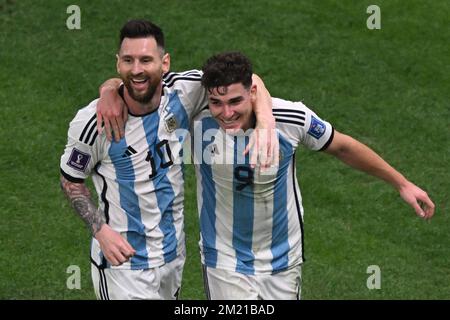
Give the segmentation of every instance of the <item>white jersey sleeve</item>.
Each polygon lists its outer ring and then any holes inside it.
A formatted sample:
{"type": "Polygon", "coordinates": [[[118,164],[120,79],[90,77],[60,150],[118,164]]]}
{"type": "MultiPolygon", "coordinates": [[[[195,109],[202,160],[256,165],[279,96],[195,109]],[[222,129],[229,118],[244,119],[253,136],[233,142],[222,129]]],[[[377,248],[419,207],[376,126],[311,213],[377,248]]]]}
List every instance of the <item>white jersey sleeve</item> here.
{"type": "Polygon", "coordinates": [[[191,70],[179,73],[175,72],[170,72],[165,75],[163,79],[163,86],[172,90],[170,91],[175,91],[184,105],[190,121],[208,104],[206,89],[201,85],[202,71],[198,70],[191,70]]]}
{"type": "Polygon", "coordinates": [[[76,182],[81,182],[88,177],[99,160],[99,144],[95,142],[98,135],[96,125],[96,106],[98,99],[92,102],[86,107],[79,110],[77,114],[71,122],[68,132],[68,138],[63,155],[61,156],[60,163],[61,172],[69,181],[76,182]]]}
{"type": "Polygon", "coordinates": [[[282,130],[284,135],[292,141],[296,147],[300,144],[312,150],[324,150],[332,142],[334,130],[330,123],[322,119],[318,116],[310,109],[300,102],[293,102],[276,98],[272,98],[273,106],[272,111],[277,123],[277,128],[282,130]]]}

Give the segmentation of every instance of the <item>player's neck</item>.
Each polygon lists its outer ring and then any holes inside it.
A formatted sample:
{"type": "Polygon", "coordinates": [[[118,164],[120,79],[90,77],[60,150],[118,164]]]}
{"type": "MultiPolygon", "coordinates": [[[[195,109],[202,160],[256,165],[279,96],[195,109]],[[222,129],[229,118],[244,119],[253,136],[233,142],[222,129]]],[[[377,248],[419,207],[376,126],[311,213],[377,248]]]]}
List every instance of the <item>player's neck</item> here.
{"type": "Polygon", "coordinates": [[[154,94],[152,98],[149,103],[142,103],[133,99],[129,94],[127,89],[124,87],[124,99],[131,114],[136,115],[142,115],[150,113],[158,108],[161,100],[162,86],[162,82],[156,89],[154,94]]]}
{"type": "Polygon", "coordinates": [[[241,129],[245,132],[246,132],[251,129],[252,130],[256,128],[256,115],[253,113],[249,119],[244,123],[241,129]]]}
{"type": "Polygon", "coordinates": [[[256,116],[253,112],[252,115],[246,124],[245,123],[244,130],[255,129],[256,125],[256,116]]]}

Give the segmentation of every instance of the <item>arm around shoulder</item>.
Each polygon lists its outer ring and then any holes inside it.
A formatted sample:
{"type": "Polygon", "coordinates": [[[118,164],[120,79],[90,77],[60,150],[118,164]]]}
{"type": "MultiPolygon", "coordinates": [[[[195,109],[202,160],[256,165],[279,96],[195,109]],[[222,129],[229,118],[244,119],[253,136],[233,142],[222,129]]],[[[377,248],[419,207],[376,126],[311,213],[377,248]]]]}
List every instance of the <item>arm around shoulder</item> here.
{"type": "Polygon", "coordinates": [[[277,136],[275,119],[272,113],[272,99],[261,78],[257,74],[252,74],[252,82],[256,89],[256,93],[253,105],[253,111],[256,117],[256,133],[253,134],[250,142],[244,151],[244,154],[248,153],[252,148],[250,163],[254,166],[258,163],[258,158],[262,169],[270,167],[272,165],[277,166],[279,159],[279,145],[277,136]]]}
{"type": "Polygon", "coordinates": [[[112,141],[112,131],[114,135],[117,142],[124,136],[124,123],[127,121],[128,111],[123,100],[119,95],[118,90],[122,84],[122,80],[118,78],[112,78],[104,82],[99,88],[100,98],[97,104],[97,131],[101,134],[103,123],[105,128],[108,140],[112,141]]]}

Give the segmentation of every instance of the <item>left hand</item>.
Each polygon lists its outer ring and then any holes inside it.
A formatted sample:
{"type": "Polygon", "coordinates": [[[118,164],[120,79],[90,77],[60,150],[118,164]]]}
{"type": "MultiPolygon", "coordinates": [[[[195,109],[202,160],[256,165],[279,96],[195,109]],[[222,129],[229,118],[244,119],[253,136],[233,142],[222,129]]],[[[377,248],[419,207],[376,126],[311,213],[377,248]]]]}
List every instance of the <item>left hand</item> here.
{"type": "Polygon", "coordinates": [[[399,190],[400,195],[403,199],[406,202],[412,207],[413,207],[415,211],[418,216],[424,219],[430,219],[434,214],[435,206],[429,197],[426,192],[421,189],[414,184],[408,181],[405,185],[400,187],[399,190]]]}

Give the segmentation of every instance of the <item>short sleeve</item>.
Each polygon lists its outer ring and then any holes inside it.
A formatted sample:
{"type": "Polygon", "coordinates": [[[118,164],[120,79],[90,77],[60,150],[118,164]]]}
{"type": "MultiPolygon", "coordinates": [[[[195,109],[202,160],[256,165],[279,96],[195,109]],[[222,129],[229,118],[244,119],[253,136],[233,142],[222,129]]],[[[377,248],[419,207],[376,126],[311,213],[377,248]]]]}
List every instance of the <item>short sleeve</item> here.
{"type": "Polygon", "coordinates": [[[98,143],[96,143],[97,137],[95,105],[90,104],[89,106],[80,110],[70,124],[68,132],[68,137],[66,146],[60,160],[60,164],[61,174],[68,180],[74,182],[81,182],[87,178],[90,174],[98,161],[98,143]]]}
{"type": "Polygon", "coordinates": [[[302,135],[303,139],[302,139],[301,143],[311,150],[324,150],[331,142],[334,135],[334,129],[330,123],[322,119],[312,111],[308,108],[307,108],[305,124],[302,135]]]}
{"type": "Polygon", "coordinates": [[[323,150],[331,143],[334,133],[334,129],[330,123],[322,119],[310,109],[301,102],[293,102],[281,99],[273,98],[273,114],[277,123],[277,127],[290,141],[295,147],[301,144],[307,148],[313,150],[323,150]]]}

